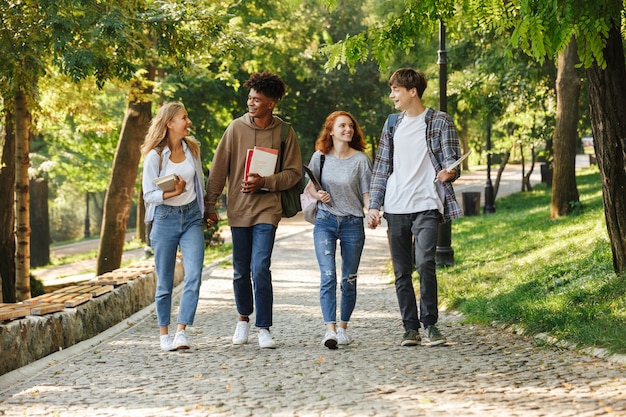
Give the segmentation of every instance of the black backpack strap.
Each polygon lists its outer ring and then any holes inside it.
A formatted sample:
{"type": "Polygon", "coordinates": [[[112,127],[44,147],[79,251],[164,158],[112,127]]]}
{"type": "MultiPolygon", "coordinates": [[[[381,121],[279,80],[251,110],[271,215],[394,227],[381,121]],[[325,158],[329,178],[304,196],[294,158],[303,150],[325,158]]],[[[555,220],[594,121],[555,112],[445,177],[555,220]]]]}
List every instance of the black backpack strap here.
{"type": "Polygon", "coordinates": [[[387,121],[387,131],[390,138],[389,141],[389,161],[390,159],[389,176],[393,171],[393,164],[394,146],[393,137],[395,128],[400,114],[399,113],[389,114],[387,121]]]}
{"type": "Polygon", "coordinates": [[[286,140],[289,134],[289,132],[291,125],[290,123],[283,121],[282,125],[281,126],[281,137],[280,158],[280,164],[279,168],[281,172],[283,169],[283,157],[285,148],[286,140]]]}

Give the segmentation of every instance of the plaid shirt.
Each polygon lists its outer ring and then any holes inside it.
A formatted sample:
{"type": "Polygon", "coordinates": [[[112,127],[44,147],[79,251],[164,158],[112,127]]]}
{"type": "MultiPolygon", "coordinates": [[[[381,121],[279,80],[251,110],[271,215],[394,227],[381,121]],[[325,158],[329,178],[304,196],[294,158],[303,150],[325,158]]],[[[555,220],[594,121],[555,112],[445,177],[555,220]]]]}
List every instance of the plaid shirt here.
{"type": "MultiPolygon", "coordinates": [[[[455,162],[461,155],[460,143],[451,117],[446,113],[428,108],[425,115],[427,147],[430,159],[437,174],[442,170],[444,166],[448,166],[455,162]]],[[[387,181],[393,170],[393,130],[388,128],[389,118],[383,128],[376,157],[374,162],[370,189],[370,209],[380,209],[384,202],[387,181]]],[[[456,168],[456,175],[450,182],[438,183],[444,190],[444,212],[441,222],[446,222],[462,216],[462,211],[456,199],[452,184],[461,174],[460,166],[456,168]]],[[[393,129],[395,130],[404,116],[404,112],[399,116],[393,129]]]]}

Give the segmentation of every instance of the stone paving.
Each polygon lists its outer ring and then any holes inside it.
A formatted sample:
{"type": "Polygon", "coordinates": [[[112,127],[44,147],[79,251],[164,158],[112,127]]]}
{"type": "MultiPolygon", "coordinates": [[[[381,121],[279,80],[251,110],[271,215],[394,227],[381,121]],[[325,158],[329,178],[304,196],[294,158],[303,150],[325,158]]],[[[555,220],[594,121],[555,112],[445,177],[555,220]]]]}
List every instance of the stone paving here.
{"type": "Polygon", "coordinates": [[[237,318],[232,291],[232,269],[228,261],[211,266],[205,272],[195,324],[187,329],[190,351],[164,353],[159,350],[158,331],[153,305],[95,339],[57,353],[25,369],[0,377],[0,416],[258,416],[626,416],[626,372],[625,366],[567,350],[560,350],[497,328],[464,324],[460,316],[444,312],[439,325],[449,342],[437,347],[400,347],[402,328],[392,280],[388,274],[389,260],[385,227],[368,231],[358,282],[358,302],[348,331],[356,342],[334,351],[321,346],[324,329],[318,298],[319,274],[312,244],[312,226],[296,222],[280,225],[272,266],[275,297],[273,336],[278,346],[276,350],[261,350],[253,327],[248,345],[232,346],[231,339],[237,318]]]}

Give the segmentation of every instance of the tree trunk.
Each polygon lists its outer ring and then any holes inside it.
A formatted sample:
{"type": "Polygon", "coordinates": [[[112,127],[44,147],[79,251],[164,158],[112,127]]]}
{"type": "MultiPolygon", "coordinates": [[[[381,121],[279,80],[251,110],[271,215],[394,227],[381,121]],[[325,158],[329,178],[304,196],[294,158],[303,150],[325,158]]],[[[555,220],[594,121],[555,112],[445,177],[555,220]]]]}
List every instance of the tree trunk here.
{"type": "Polygon", "coordinates": [[[30,249],[31,255],[30,266],[35,267],[44,266],[50,264],[50,241],[51,243],[50,233],[48,211],[48,181],[42,178],[37,178],[30,181],[30,222],[31,228],[34,232],[30,242],[30,249]]]}
{"type": "Polygon", "coordinates": [[[145,204],[143,198],[143,191],[141,186],[138,193],[137,207],[136,226],[136,238],[145,244],[148,242],[148,238],[146,235],[145,212],[145,204]]]}
{"type": "Polygon", "coordinates": [[[533,190],[532,184],[531,181],[531,177],[534,170],[536,160],[535,145],[533,141],[531,144],[531,162],[529,170],[524,175],[523,181],[525,190],[529,192],[533,190]]]}
{"type": "Polygon", "coordinates": [[[15,112],[16,162],[15,186],[16,206],[16,235],[17,241],[16,262],[16,300],[21,301],[30,299],[30,236],[31,232],[29,207],[30,203],[28,170],[30,162],[29,154],[30,150],[30,134],[31,116],[27,106],[27,100],[23,91],[18,87],[15,97],[15,112]]]}
{"type": "Polygon", "coordinates": [[[501,181],[501,178],[509,159],[511,154],[511,150],[509,148],[503,155],[502,160],[500,164],[497,172],[496,179],[494,185],[494,201],[497,196],[499,188],[499,185],[501,181]]]}
{"type": "Polygon", "coordinates": [[[129,95],[129,102],[122,127],[122,131],[113,163],[110,183],[105,197],[103,218],[100,243],[97,262],[97,274],[100,275],[114,270],[120,267],[125,239],[140,157],[140,148],[148,129],[151,118],[151,105],[152,83],[155,74],[154,67],[148,71],[147,80],[138,80],[132,83],[129,95]]]}
{"type": "Polygon", "coordinates": [[[91,201],[94,208],[94,214],[95,218],[94,219],[96,222],[95,227],[101,230],[102,226],[103,216],[103,205],[106,194],[106,191],[96,193],[92,193],[91,201]]]}
{"type": "Polygon", "coordinates": [[[581,85],[580,77],[576,68],[578,62],[577,47],[576,41],[573,37],[565,50],[559,54],[558,58],[556,88],[557,101],[556,120],[553,145],[554,149],[552,187],[552,195],[550,213],[550,217],[554,219],[571,213],[574,207],[571,202],[579,202],[579,194],[577,189],[575,167],[576,156],[577,126],[579,118],[578,109],[581,85]]]}
{"type": "Polygon", "coordinates": [[[88,239],[91,235],[90,229],[91,225],[90,212],[90,192],[85,192],[85,215],[84,222],[83,237],[88,239]]]}
{"type": "Polygon", "coordinates": [[[0,201],[0,278],[1,282],[0,291],[0,301],[7,303],[16,303],[15,276],[15,253],[16,249],[15,236],[15,200],[14,196],[15,188],[15,149],[14,113],[10,110],[12,103],[5,103],[5,119],[3,124],[4,128],[2,134],[2,159],[0,165],[0,195],[4,196],[0,201]]]}
{"type": "Polygon", "coordinates": [[[626,71],[620,26],[612,26],[604,53],[607,68],[603,69],[596,65],[592,65],[587,71],[589,82],[589,94],[590,116],[593,130],[595,151],[602,181],[603,198],[606,223],[613,257],[613,265],[616,273],[626,272],[626,172],[625,168],[626,136],[626,71]]]}
{"type": "Polygon", "coordinates": [[[525,181],[526,179],[525,165],[525,161],[523,143],[520,137],[519,144],[520,153],[521,161],[521,169],[522,171],[521,188],[520,192],[531,191],[530,189],[527,189],[527,185],[525,181]]]}

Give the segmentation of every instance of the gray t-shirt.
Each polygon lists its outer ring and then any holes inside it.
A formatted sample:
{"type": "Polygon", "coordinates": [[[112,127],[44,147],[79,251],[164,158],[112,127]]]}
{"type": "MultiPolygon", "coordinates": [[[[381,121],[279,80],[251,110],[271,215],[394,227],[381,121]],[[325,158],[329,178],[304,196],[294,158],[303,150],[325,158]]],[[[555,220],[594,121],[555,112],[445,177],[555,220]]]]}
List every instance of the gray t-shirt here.
{"type": "Polygon", "coordinates": [[[321,152],[317,151],[312,155],[309,167],[315,176],[320,179],[323,189],[329,193],[331,197],[330,205],[318,201],[318,208],[327,211],[336,216],[343,216],[352,215],[358,217],[364,217],[364,207],[363,194],[368,193],[372,171],[372,164],[369,158],[363,153],[359,152],[347,159],[338,159],[331,155],[326,155],[321,178],[319,178],[321,152]]]}

